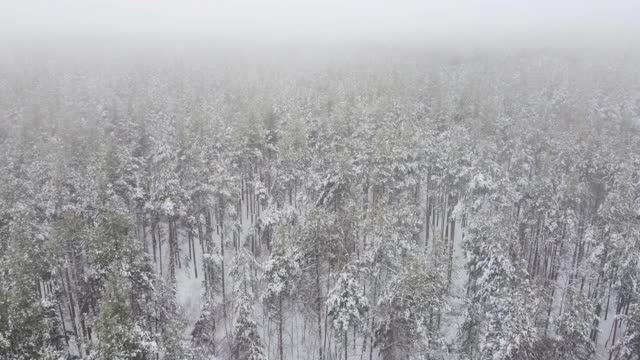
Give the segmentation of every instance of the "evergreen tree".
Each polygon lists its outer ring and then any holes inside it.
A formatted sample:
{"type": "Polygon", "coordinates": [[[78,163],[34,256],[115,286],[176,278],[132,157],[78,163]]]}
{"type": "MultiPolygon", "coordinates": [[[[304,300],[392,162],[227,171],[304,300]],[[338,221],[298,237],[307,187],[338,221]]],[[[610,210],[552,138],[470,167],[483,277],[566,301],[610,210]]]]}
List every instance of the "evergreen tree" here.
{"type": "Polygon", "coordinates": [[[142,327],[134,322],[135,317],[132,315],[130,302],[132,289],[122,274],[114,272],[107,283],[100,307],[100,314],[96,322],[96,328],[98,339],[97,346],[90,356],[91,359],[147,359],[158,350],[152,335],[142,327]]]}
{"type": "Polygon", "coordinates": [[[265,355],[264,346],[258,332],[257,324],[252,318],[250,303],[250,299],[243,297],[239,299],[238,314],[234,331],[232,350],[232,359],[239,360],[266,360],[267,356],[265,355]]]}

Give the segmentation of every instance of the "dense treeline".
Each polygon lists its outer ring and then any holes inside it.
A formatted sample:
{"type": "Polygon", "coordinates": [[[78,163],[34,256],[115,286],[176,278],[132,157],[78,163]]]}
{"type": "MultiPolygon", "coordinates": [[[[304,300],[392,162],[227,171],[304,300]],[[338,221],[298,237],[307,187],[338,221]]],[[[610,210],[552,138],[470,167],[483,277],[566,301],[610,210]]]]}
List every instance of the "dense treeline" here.
{"type": "Polygon", "coordinates": [[[138,66],[105,62],[4,64],[0,74],[0,359],[87,359],[568,359],[639,359],[640,351],[640,84],[636,57],[541,52],[464,56],[414,55],[376,61],[357,60],[257,65],[258,60],[235,64],[153,60],[138,66]]]}

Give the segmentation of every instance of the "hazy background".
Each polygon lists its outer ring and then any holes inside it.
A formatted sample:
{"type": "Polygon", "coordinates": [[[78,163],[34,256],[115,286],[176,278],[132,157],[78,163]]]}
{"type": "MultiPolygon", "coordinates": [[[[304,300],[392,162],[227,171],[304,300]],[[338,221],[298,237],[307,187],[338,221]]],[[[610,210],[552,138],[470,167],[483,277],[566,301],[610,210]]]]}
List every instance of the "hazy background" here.
{"type": "Polygon", "coordinates": [[[216,1],[184,0],[0,0],[0,40],[23,46],[61,42],[96,42],[118,44],[141,42],[173,43],[198,42],[213,44],[227,43],[246,46],[282,44],[321,45],[334,44],[398,44],[424,46],[520,46],[634,47],[640,40],[640,0],[460,0],[456,1],[370,0],[220,0],[216,1]]]}

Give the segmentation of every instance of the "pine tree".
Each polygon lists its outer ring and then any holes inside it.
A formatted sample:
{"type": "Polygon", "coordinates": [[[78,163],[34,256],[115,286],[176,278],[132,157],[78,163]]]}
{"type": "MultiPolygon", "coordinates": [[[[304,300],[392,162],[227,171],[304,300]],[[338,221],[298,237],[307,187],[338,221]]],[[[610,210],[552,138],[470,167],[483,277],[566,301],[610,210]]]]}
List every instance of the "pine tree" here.
{"type": "Polygon", "coordinates": [[[441,272],[436,269],[430,268],[420,261],[420,255],[416,254],[407,258],[397,273],[391,275],[379,301],[377,310],[381,314],[375,333],[375,345],[378,349],[382,359],[397,359],[420,354],[427,356],[439,353],[441,349],[440,337],[435,316],[446,309],[444,279],[441,272]]]}
{"type": "Polygon", "coordinates": [[[95,350],[91,353],[90,358],[98,360],[115,359],[146,359],[158,350],[152,335],[132,320],[136,318],[132,316],[130,300],[132,288],[122,273],[114,272],[107,283],[100,307],[100,314],[96,322],[96,327],[98,342],[95,350]]]}
{"type": "Polygon", "coordinates": [[[237,360],[266,360],[267,356],[265,355],[264,346],[259,335],[257,324],[252,318],[251,310],[250,299],[242,296],[239,300],[238,314],[234,331],[232,349],[232,359],[237,360]]]}
{"type": "Polygon", "coordinates": [[[193,346],[194,351],[197,359],[213,359],[216,353],[217,344],[215,339],[216,321],[215,307],[211,302],[206,302],[202,307],[199,319],[197,320],[191,333],[193,346]]]}
{"type": "Polygon", "coordinates": [[[278,346],[280,360],[284,356],[282,355],[284,343],[283,337],[284,315],[286,302],[292,300],[300,274],[299,260],[293,244],[287,243],[280,239],[275,242],[272,251],[271,255],[265,267],[264,274],[264,279],[268,285],[264,291],[263,298],[263,302],[271,315],[276,318],[278,325],[278,346]]]}
{"type": "Polygon", "coordinates": [[[255,264],[252,258],[245,249],[241,249],[237,255],[231,275],[235,279],[234,296],[236,303],[236,309],[237,315],[233,335],[233,340],[231,346],[231,355],[233,359],[240,360],[263,360],[267,358],[265,354],[264,347],[258,331],[258,327],[253,317],[253,305],[257,299],[257,280],[254,276],[255,264]]]}
{"type": "Polygon", "coordinates": [[[615,346],[612,354],[615,355],[614,359],[619,360],[635,360],[640,358],[640,305],[634,303],[630,308],[628,315],[624,316],[627,318],[627,329],[625,334],[615,346]]]}
{"type": "Polygon", "coordinates": [[[351,272],[341,272],[333,288],[329,291],[326,302],[328,314],[333,320],[333,328],[343,339],[343,348],[345,360],[348,358],[348,331],[353,328],[354,330],[361,326],[366,320],[366,316],[369,309],[368,300],[364,295],[363,290],[351,272]]]}

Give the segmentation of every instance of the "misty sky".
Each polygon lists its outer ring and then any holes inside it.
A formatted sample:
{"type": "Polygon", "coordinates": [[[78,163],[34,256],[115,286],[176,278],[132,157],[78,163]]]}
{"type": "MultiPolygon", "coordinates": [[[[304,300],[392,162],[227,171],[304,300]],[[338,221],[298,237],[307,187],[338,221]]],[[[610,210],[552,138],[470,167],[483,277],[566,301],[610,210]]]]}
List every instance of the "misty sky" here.
{"type": "Polygon", "coordinates": [[[106,36],[125,39],[135,37],[171,37],[221,39],[236,41],[303,41],[308,42],[379,41],[383,42],[410,41],[444,43],[451,42],[470,43],[555,41],[576,43],[586,45],[598,43],[607,44],[615,43],[632,44],[640,40],[640,0],[442,0],[438,1],[386,0],[216,0],[212,1],[192,0],[0,0],[0,30],[3,39],[29,39],[33,38],[106,36]]]}

